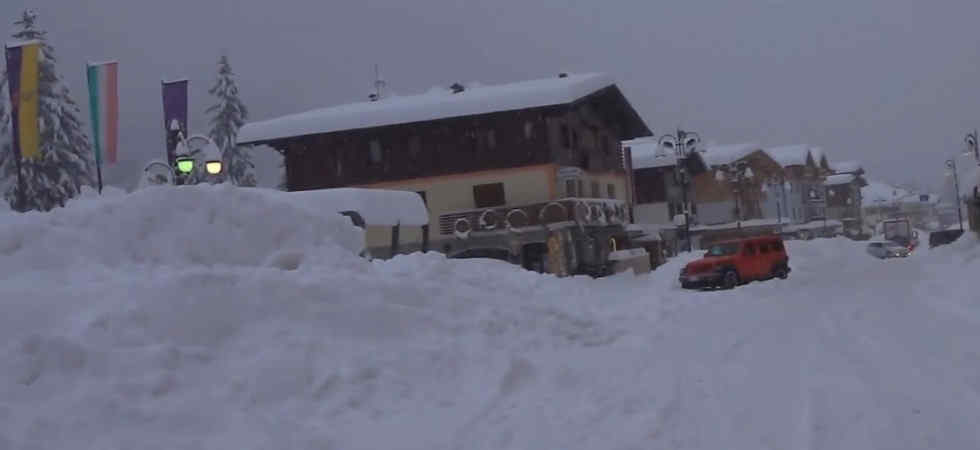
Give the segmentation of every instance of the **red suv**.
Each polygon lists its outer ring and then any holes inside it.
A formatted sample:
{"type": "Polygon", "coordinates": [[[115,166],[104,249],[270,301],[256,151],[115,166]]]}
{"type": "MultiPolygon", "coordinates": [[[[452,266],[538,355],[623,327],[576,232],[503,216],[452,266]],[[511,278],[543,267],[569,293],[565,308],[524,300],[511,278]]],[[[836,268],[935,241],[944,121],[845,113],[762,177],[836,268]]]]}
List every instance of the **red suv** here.
{"type": "Polygon", "coordinates": [[[786,279],[790,271],[789,260],[782,239],[777,236],[767,236],[720,242],[712,245],[701,259],[689,263],[680,271],[679,280],[684,289],[693,289],[719,287],[730,289],[753,280],[764,280],[775,278],[786,279]]]}

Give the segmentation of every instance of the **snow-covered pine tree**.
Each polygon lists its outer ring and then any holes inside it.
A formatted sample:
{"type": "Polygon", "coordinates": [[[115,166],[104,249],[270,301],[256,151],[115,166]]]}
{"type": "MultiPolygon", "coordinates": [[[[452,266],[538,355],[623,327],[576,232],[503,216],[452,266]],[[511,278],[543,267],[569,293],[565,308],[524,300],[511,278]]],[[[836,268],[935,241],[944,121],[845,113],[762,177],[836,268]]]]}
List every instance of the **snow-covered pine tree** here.
{"type": "MultiPolygon", "coordinates": [[[[81,186],[94,184],[95,164],[87,135],[79,118],[81,110],[72,97],[69,89],[57,73],[55,66],[57,61],[53,47],[47,41],[46,32],[36,27],[37,16],[32,10],[26,10],[14,24],[17,30],[11,35],[14,41],[40,40],[42,45],[39,86],[40,158],[34,160],[22,159],[21,169],[24,182],[24,204],[18,209],[47,211],[56,206],[62,206],[80,192],[81,186]]],[[[16,181],[17,169],[11,151],[11,145],[7,145],[0,172],[7,187],[3,196],[16,209],[20,187],[16,181]]],[[[5,69],[0,84],[0,91],[7,105],[0,113],[0,125],[10,140],[9,99],[5,69]]]]}
{"type": "Polygon", "coordinates": [[[237,185],[242,186],[256,186],[256,180],[253,163],[247,149],[237,145],[237,137],[238,131],[247,118],[247,109],[240,99],[238,89],[234,79],[234,74],[226,55],[222,55],[219,60],[218,67],[218,74],[215,82],[208,92],[216,98],[217,102],[205,111],[211,115],[210,123],[212,127],[208,135],[221,150],[227,178],[237,185]]]}

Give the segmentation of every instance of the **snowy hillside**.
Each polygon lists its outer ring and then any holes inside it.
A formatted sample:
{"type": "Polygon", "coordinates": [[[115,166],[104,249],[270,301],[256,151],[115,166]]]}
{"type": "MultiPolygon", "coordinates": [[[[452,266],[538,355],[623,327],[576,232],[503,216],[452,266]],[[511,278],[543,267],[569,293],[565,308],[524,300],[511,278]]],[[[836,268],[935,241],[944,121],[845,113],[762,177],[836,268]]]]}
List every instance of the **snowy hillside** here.
{"type": "Polygon", "coordinates": [[[286,200],[283,194],[254,189],[200,186],[150,189],[103,199],[86,198],[49,214],[0,215],[0,449],[699,449],[980,448],[980,351],[980,303],[963,281],[980,269],[980,244],[973,238],[904,260],[879,262],[864,254],[863,244],[841,239],[788,243],[793,272],[788,280],[752,284],[727,292],[689,292],[678,289],[675,275],[690,256],[679,257],[650,275],[560,279],[527,272],[497,261],[448,260],[433,252],[371,262],[355,257],[361,237],[345,218],[286,200]]]}

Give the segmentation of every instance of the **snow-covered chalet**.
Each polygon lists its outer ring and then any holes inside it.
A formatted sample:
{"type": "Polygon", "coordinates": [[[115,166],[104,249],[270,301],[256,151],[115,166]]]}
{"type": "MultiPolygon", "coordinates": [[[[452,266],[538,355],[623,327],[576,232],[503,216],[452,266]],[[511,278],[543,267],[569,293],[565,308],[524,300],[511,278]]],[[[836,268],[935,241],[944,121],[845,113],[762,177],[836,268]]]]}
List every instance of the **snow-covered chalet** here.
{"type": "MultiPolygon", "coordinates": [[[[430,210],[430,227],[403,232],[401,250],[411,251],[429,247],[455,257],[492,257],[520,264],[529,269],[560,274],[608,273],[628,243],[630,189],[619,142],[653,134],[610,77],[600,74],[561,74],[548,78],[498,85],[460,84],[410,96],[371,96],[369,101],[324,108],[246,124],[239,133],[240,144],[268,145],[284,155],[287,188],[291,191],[344,187],[381,188],[419,192],[430,210]]],[[[368,244],[373,254],[383,256],[391,236],[368,233],[368,244]]]]}

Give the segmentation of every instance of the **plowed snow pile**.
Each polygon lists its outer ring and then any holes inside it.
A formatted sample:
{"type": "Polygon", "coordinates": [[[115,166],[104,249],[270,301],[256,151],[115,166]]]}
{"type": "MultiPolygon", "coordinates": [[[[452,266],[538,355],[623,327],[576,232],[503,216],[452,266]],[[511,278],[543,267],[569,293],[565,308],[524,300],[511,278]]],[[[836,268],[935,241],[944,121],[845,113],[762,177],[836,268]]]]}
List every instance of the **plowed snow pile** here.
{"type": "Polygon", "coordinates": [[[342,216],[291,201],[288,193],[226,187],[152,188],[132,194],[80,200],[48,214],[0,214],[0,449],[538,449],[979,448],[980,303],[967,287],[980,266],[975,238],[899,261],[876,261],[863,253],[863,244],[840,239],[789,244],[794,271],[788,280],[753,283],[728,292],[688,292],[677,289],[676,273],[689,256],[678,258],[650,275],[557,279],[492,261],[448,260],[434,253],[403,256],[383,262],[357,258],[363,235],[342,216]]]}

